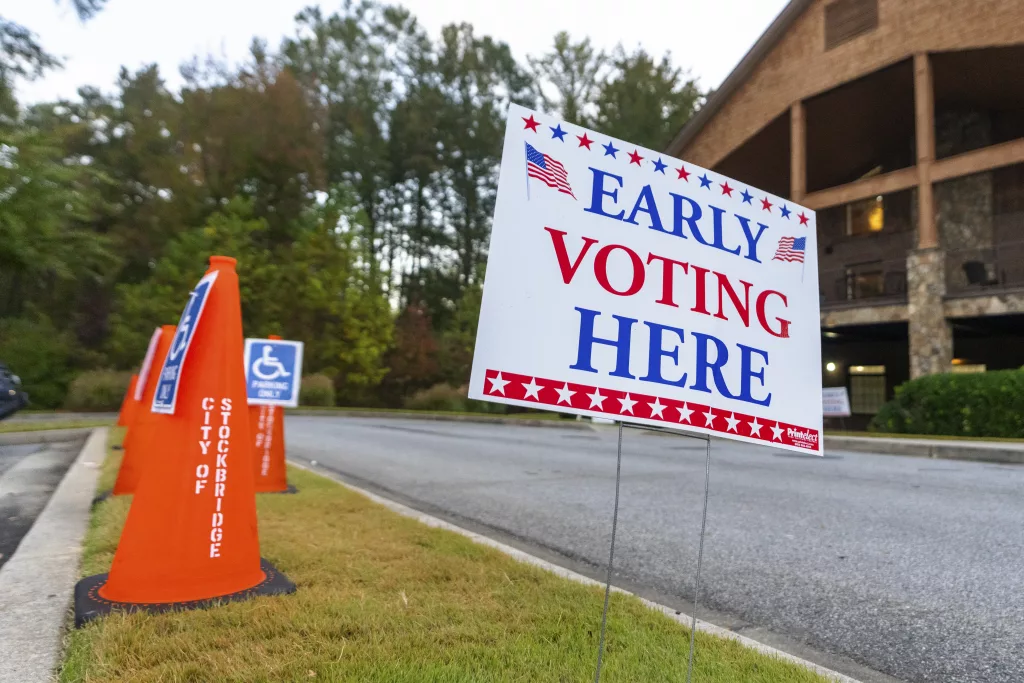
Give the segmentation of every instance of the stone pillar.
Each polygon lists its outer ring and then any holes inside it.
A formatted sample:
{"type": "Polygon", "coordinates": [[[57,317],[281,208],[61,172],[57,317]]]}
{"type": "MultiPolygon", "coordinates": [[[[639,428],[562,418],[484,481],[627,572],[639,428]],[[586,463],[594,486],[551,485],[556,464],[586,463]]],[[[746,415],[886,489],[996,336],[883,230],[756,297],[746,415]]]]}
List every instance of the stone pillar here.
{"type": "Polygon", "coordinates": [[[790,114],[791,120],[791,184],[790,197],[794,202],[802,203],[806,195],[807,182],[806,165],[806,122],[804,106],[801,100],[792,105],[790,114]]]}
{"type": "Polygon", "coordinates": [[[940,248],[912,250],[907,259],[908,311],[908,325],[910,360],[910,378],[950,371],[953,354],[952,326],[944,316],[943,299],[945,292],[945,254],[940,248]]]}

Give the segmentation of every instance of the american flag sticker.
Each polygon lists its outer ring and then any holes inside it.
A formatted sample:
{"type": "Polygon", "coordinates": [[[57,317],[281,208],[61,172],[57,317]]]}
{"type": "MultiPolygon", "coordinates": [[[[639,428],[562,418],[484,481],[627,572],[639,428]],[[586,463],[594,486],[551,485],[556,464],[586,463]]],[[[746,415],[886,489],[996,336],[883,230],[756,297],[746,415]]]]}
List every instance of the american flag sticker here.
{"type": "Polygon", "coordinates": [[[773,259],[774,260],[789,262],[798,262],[802,264],[801,269],[801,283],[803,282],[806,245],[807,237],[781,237],[773,259]]]}
{"type": "Polygon", "coordinates": [[[549,187],[575,198],[571,187],[569,183],[567,173],[563,164],[548,155],[541,152],[527,142],[526,145],[527,185],[527,197],[529,197],[530,178],[539,180],[549,187]]]}
{"type": "Polygon", "coordinates": [[[773,257],[773,260],[792,262],[799,262],[803,263],[806,249],[806,237],[794,238],[796,237],[782,237],[779,242],[777,249],[773,257]]]}

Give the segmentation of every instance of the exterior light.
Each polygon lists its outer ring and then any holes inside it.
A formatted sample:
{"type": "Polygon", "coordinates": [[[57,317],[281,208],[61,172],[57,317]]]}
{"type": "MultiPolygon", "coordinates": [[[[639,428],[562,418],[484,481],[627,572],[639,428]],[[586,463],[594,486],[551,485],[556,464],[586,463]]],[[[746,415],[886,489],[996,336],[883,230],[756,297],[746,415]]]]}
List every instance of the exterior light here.
{"type": "Polygon", "coordinates": [[[837,367],[835,363],[830,361],[826,365],[826,370],[831,373],[831,372],[835,372],[837,367]]]}

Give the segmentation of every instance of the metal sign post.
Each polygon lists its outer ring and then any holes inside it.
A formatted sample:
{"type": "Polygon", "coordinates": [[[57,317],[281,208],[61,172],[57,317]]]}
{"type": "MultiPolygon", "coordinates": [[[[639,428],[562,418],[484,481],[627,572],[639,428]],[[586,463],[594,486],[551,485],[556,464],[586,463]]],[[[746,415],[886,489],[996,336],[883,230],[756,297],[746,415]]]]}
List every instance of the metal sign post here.
{"type": "Polygon", "coordinates": [[[699,600],[700,581],[709,494],[711,443],[710,436],[692,435],[675,431],[635,424],[625,424],[619,421],[618,429],[615,491],[612,524],[612,530],[606,579],[606,586],[599,639],[595,683],[599,683],[602,669],[604,645],[614,564],[614,555],[620,494],[622,447],[622,437],[624,427],[645,431],[649,431],[704,440],[706,447],[704,497],[695,580],[694,600],[686,682],[691,683],[693,669],[695,638],[699,600]]]}

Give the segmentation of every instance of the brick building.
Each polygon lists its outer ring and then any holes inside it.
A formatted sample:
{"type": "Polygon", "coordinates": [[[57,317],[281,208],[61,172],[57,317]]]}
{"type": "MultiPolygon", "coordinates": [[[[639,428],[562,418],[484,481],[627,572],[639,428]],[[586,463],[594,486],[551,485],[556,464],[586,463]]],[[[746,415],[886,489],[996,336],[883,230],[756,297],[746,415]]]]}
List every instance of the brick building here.
{"type": "Polygon", "coordinates": [[[792,0],[707,103],[671,144],[667,152],[816,209],[819,253],[823,374],[825,386],[849,386],[854,412],[866,419],[906,379],[932,373],[990,370],[1024,366],[1024,0],[792,0]]]}

